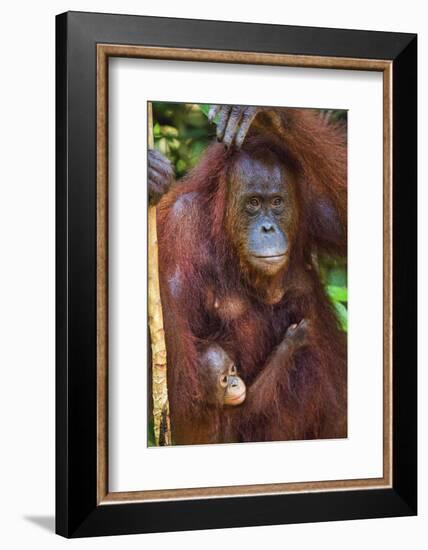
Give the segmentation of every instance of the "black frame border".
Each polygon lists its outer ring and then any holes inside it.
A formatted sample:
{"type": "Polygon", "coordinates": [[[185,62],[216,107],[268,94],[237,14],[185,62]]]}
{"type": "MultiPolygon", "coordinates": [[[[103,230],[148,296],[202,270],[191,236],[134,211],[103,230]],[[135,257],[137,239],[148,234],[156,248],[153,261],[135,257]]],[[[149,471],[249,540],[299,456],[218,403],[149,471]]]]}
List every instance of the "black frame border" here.
{"type": "Polygon", "coordinates": [[[415,515],[417,511],[417,143],[417,35],[411,34],[270,25],[74,12],[56,16],[56,481],[56,533],[66,537],[75,537],[281,524],[415,515]],[[384,60],[393,61],[393,470],[393,486],[389,489],[344,490],[323,492],[97,505],[96,272],[96,43],[237,51],[384,60]]]}

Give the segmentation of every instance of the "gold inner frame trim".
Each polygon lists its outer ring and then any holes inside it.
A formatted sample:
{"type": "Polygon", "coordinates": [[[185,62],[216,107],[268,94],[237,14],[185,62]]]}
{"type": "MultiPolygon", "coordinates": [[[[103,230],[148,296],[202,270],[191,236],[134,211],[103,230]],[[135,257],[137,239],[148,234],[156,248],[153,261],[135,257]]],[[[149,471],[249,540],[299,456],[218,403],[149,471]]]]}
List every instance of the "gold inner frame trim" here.
{"type": "Polygon", "coordinates": [[[107,505],[111,503],[234,497],[288,493],[387,488],[392,487],[392,281],[392,62],[383,60],[367,60],[363,59],[213,50],[98,44],[97,49],[97,501],[98,505],[107,505]],[[108,61],[109,57],[125,57],[154,59],[228,63],[374,71],[383,72],[383,476],[379,478],[247,485],[235,486],[117,492],[109,492],[108,485],[108,61]]]}

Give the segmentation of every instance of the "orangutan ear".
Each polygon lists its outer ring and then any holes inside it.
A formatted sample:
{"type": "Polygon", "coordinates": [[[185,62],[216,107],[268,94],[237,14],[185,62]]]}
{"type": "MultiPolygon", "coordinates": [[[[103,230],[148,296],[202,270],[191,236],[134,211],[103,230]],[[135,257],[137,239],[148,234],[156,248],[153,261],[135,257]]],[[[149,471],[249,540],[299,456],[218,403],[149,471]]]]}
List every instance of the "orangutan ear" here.
{"type": "Polygon", "coordinates": [[[335,255],[346,255],[347,249],[347,228],[341,221],[337,210],[332,200],[324,196],[312,200],[310,204],[308,220],[309,220],[309,232],[312,243],[317,251],[335,255]]]}

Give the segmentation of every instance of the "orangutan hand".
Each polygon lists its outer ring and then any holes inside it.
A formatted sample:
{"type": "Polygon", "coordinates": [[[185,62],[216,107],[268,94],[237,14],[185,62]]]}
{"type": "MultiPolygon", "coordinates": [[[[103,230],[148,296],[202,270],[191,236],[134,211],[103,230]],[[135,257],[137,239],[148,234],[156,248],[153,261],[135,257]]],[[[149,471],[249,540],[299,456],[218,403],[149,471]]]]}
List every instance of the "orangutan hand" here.
{"type": "Polygon", "coordinates": [[[169,160],[164,157],[161,153],[156,150],[148,149],[148,184],[149,204],[152,206],[157,204],[165,193],[168,191],[174,179],[174,170],[169,160]]]}
{"type": "Polygon", "coordinates": [[[310,342],[311,322],[307,319],[303,319],[298,323],[296,323],[289,326],[286,332],[285,336],[281,345],[285,345],[286,346],[294,351],[303,347],[307,346],[310,342]]]}
{"type": "Polygon", "coordinates": [[[217,139],[223,142],[228,148],[234,145],[239,149],[244,141],[250,127],[261,108],[249,106],[231,105],[212,105],[209,111],[208,116],[209,120],[213,121],[216,116],[219,115],[219,122],[217,126],[217,139]]]}

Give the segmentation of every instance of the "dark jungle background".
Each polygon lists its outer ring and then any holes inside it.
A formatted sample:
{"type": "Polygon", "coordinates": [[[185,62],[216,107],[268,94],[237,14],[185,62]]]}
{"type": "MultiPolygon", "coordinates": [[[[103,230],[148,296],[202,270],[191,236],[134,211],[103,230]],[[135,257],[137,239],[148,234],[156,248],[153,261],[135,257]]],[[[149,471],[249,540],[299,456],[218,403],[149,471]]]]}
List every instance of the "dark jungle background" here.
{"type": "MultiPolygon", "coordinates": [[[[209,106],[204,104],[153,102],[153,128],[155,147],[172,162],[175,168],[176,178],[179,179],[195,166],[205,148],[215,139],[216,133],[215,124],[209,122],[207,117],[209,106]]],[[[339,323],[343,330],[347,332],[347,258],[318,257],[320,275],[328,295],[337,313],[339,323]]],[[[347,124],[347,112],[342,110],[320,110],[320,116],[341,124],[347,124]]],[[[149,429],[149,446],[153,445],[154,441],[152,429],[149,429]]]]}

